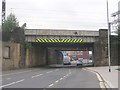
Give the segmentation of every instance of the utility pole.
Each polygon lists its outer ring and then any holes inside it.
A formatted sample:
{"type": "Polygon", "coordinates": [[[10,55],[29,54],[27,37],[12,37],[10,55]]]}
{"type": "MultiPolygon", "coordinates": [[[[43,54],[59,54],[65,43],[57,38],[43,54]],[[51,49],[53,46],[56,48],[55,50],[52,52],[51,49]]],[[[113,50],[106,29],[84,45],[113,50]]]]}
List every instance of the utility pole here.
{"type": "Polygon", "coordinates": [[[111,72],[111,66],[110,53],[110,26],[111,24],[109,22],[109,13],[108,4],[108,0],[107,0],[106,5],[107,3],[107,18],[108,30],[108,56],[109,68],[109,72],[111,72]]]}

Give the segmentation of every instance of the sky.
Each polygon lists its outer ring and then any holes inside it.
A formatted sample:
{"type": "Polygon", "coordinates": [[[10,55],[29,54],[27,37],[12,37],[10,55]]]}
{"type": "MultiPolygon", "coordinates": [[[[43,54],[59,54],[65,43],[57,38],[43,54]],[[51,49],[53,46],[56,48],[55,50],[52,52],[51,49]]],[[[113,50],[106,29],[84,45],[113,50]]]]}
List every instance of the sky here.
{"type": "MultiPolygon", "coordinates": [[[[60,29],[79,30],[93,30],[106,29],[108,28],[107,23],[107,17],[106,0],[6,0],[6,18],[10,13],[14,13],[16,15],[17,19],[19,22],[20,26],[25,23],[27,24],[27,27],[25,28],[32,29],[60,29]]],[[[108,0],[109,8],[109,17],[111,22],[113,19],[110,15],[118,10],[118,1],[120,1],[120,0],[108,0]]],[[[1,2],[2,4],[2,0],[0,0],[1,2]]]]}

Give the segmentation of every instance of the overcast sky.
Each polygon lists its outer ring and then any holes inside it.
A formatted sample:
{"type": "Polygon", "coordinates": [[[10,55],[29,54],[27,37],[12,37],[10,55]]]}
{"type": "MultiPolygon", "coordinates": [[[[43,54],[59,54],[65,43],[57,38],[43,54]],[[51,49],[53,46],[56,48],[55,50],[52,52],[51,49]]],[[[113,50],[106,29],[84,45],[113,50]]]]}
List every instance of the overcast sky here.
{"type": "MultiPolygon", "coordinates": [[[[6,0],[6,6],[7,10],[6,11],[7,15],[6,16],[11,13],[11,12],[15,14],[21,26],[23,23],[27,23],[27,28],[37,28],[62,29],[67,29],[92,30],[97,30],[103,28],[107,29],[107,21],[106,16],[107,18],[106,9],[106,0],[6,0]]],[[[109,2],[109,13],[110,15],[118,10],[118,1],[120,0],[108,0],[109,2]]],[[[1,0],[0,0],[1,2],[3,1],[1,0]]],[[[110,20],[112,20],[111,17],[110,20]]]]}

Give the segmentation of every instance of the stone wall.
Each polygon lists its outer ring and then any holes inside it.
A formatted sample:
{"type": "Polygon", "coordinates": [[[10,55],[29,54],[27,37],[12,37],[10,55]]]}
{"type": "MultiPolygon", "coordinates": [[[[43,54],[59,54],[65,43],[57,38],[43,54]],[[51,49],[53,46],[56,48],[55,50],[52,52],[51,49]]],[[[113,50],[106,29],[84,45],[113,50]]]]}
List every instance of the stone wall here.
{"type": "Polygon", "coordinates": [[[8,51],[4,50],[7,46],[8,47],[10,51],[9,52],[9,54],[10,56],[6,58],[7,57],[3,57],[5,56],[3,55],[2,66],[3,70],[15,69],[20,68],[24,68],[25,66],[25,41],[24,30],[19,27],[17,28],[16,28],[11,32],[2,31],[2,38],[3,46],[2,46],[3,48],[3,53],[4,55],[4,51],[6,54],[8,51]]]}
{"type": "Polygon", "coordinates": [[[94,43],[94,65],[97,66],[101,66],[108,65],[107,51],[107,30],[105,29],[100,29],[99,32],[99,40],[98,41],[94,43]]]}
{"type": "MultiPolygon", "coordinates": [[[[108,49],[107,51],[108,47],[108,40],[107,29],[103,29],[99,30],[99,40],[98,41],[94,43],[94,65],[97,66],[103,66],[106,65],[104,66],[108,65],[109,61],[108,60],[108,49]]],[[[111,57],[110,55],[111,60],[110,58],[111,62],[111,65],[118,65],[118,43],[117,36],[110,36],[110,48],[111,54],[110,52],[111,57]]]]}
{"type": "Polygon", "coordinates": [[[111,65],[118,65],[118,41],[117,36],[111,36],[110,41],[111,39],[111,65]]]}
{"type": "Polygon", "coordinates": [[[47,65],[53,64],[57,64],[57,60],[58,56],[57,58],[58,54],[57,56],[57,51],[55,51],[55,48],[48,48],[47,53],[47,65]]]}
{"type": "Polygon", "coordinates": [[[24,66],[28,67],[30,67],[41,66],[46,65],[46,48],[37,46],[34,46],[30,49],[26,49],[26,63],[25,61],[26,65],[24,66]]]}
{"type": "Polygon", "coordinates": [[[15,69],[19,68],[20,56],[20,44],[19,43],[7,42],[3,42],[3,47],[2,45],[3,49],[2,52],[3,50],[3,57],[2,66],[2,70],[8,70],[15,69]],[[4,49],[5,47],[9,47],[10,49],[9,48],[10,52],[9,51],[10,56],[8,58],[4,57],[4,54],[5,50],[4,49]]]}

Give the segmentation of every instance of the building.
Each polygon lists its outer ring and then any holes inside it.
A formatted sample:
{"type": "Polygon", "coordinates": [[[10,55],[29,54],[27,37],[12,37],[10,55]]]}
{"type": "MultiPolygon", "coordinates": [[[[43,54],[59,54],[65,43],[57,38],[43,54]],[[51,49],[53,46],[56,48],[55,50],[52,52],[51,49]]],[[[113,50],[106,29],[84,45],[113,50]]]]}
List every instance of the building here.
{"type": "Polygon", "coordinates": [[[89,59],[89,51],[66,51],[68,52],[68,56],[70,56],[72,58],[73,57],[77,59],[81,58],[84,59],[89,59]]]}

